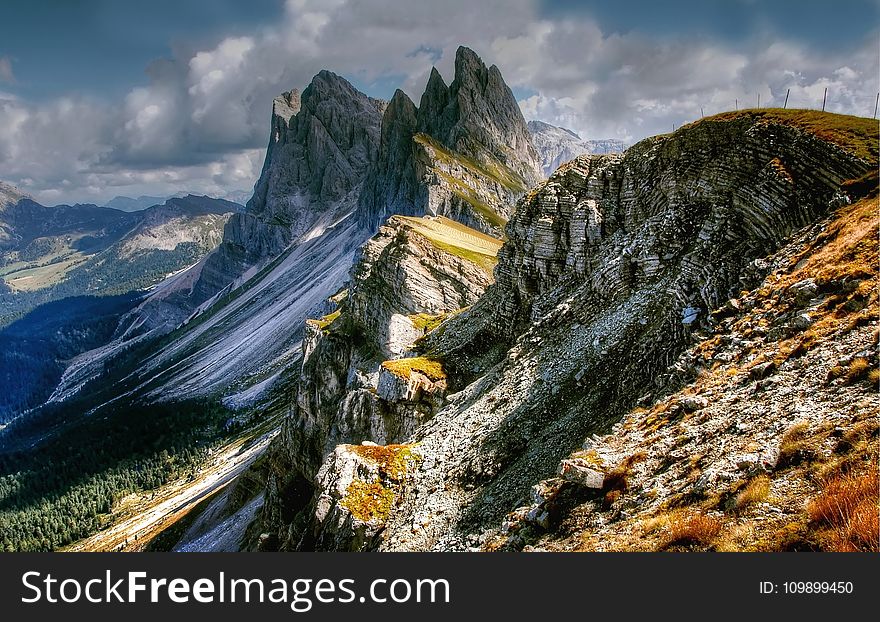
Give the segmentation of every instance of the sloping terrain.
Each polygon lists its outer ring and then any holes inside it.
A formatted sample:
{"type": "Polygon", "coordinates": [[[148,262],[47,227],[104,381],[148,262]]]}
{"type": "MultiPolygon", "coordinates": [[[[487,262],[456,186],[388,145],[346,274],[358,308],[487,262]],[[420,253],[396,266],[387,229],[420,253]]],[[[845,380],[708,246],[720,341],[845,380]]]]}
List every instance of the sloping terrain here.
{"type": "Polygon", "coordinates": [[[486,546],[555,550],[878,550],[878,417],[880,413],[878,365],[877,233],[880,223],[875,185],[873,196],[838,209],[833,215],[807,228],[767,261],[768,276],[754,289],[742,292],[715,313],[712,329],[678,359],[679,369],[700,369],[694,381],[626,414],[609,435],[584,439],[583,448],[560,464],[559,476],[536,485],[533,503],[510,514],[499,537],[490,539],[486,546]],[[587,471],[597,476],[592,487],[584,486],[587,471]]]}
{"type": "Polygon", "coordinates": [[[73,297],[42,305],[25,316],[0,330],[0,384],[3,388],[0,398],[0,425],[5,424],[15,417],[46,402],[61,378],[68,361],[85,351],[99,347],[111,340],[121,316],[136,305],[141,295],[135,292],[126,295],[103,297],[73,297]]]}
{"type": "Polygon", "coordinates": [[[336,535],[300,533],[294,525],[288,533],[279,534],[276,529],[287,531],[286,516],[309,516],[317,468],[337,444],[369,440],[392,443],[410,436],[419,424],[432,416],[446,392],[445,375],[438,365],[400,356],[410,351],[414,342],[443,320],[475,302],[491,282],[491,272],[501,241],[444,218],[393,216],[360,251],[346,290],[332,298],[339,308],[318,320],[308,320],[302,366],[295,402],[268,457],[269,489],[250,544],[267,549],[304,539],[335,539],[336,535]],[[257,538],[266,529],[275,533],[267,538],[257,538]]]}
{"type": "Polygon", "coordinates": [[[75,295],[119,295],[153,286],[169,274],[191,266],[220,243],[223,229],[230,215],[241,209],[239,205],[222,200],[192,196],[169,199],[165,204],[134,213],[87,205],[44,207],[19,195],[14,202],[10,198],[0,217],[13,233],[0,258],[0,273],[4,286],[0,291],[0,325],[10,322],[38,305],[75,295]]]}
{"type": "Polygon", "coordinates": [[[357,446],[340,445],[319,470],[314,514],[304,532],[333,533],[333,540],[287,540],[287,546],[396,550],[458,550],[483,546],[520,548],[538,535],[498,544],[502,522],[550,526],[553,513],[539,504],[553,505],[554,492],[540,487],[559,470],[577,483],[577,490],[598,488],[611,512],[594,514],[578,525],[602,535],[602,524],[628,516],[625,471],[643,468],[673,471],[647,481],[644,508],[675,507],[674,495],[697,479],[707,498],[724,496],[742,451],[760,456],[788,426],[805,417],[807,425],[787,440],[814,439],[816,456],[829,456],[822,434],[836,429],[858,447],[855,460],[863,460],[872,431],[861,428],[872,394],[861,378],[874,362],[869,327],[844,332],[825,315],[842,303],[859,312],[871,305],[870,284],[877,267],[860,248],[876,234],[875,205],[855,202],[876,189],[877,137],[876,121],[816,112],[767,110],[709,117],[668,135],[642,141],[622,155],[582,157],[564,166],[520,202],[506,230],[493,285],[474,306],[441,324],[417,345],[422,357],[440,363],[449,392],[434,413],[406,442],[364,454],[357,446]],[[821,248],[836,236],[821,236],[794,261],[795,271],[823,265],[830,273],[810,285],[767,281],[769,307],[731,331],[729,345],[752,339],[755,357],[721,379],[750,378],[745,389],[710,394],[719,404],[717,411],[701,396],[674,397],[695,381],[712,379],[714,361],[681,361],[682,354],[707,340],[718,325],[716,310],[762,285],[772,265],[767,256],[786,257],[798,235],[815,236],[815,224],[846,203],[856,203],[840,216],[860,223],[851,231],[835,220],[825,224],[856,247],[842,251],[840,282],[821,248]],[[778,368],[793,375],[813,356],[835,361],[841,380],[804,402],[807,410],[799,414],[796,394],[780,392],[771,432],[752,414],[763,410],[754,389],[778,368]],[[679,429],[663,430],[658,450],[640,447],[640,433],[614,426],[640,403],[651,413],[636,415],[655,430],[665,425],[664,403],[674,416],[701,411],[679,429]],[[732,402],[743,410],[742,434],[750,438],[695,451],[719,429],[727,429],[732,402]],[[690,460],[659,466],[674,442],[694,449],[694,468],[706,471],[686,481],[675,479],[690,460]],[[789,338],[810,321],[814,342],[758,343],[754,336],[763,329],[771,342],[789,338]],[[787,303],[791,296],[817,305],[816,317],[796,319],[787,303]],[[592,454],[590,442],[574,463],[562,463],[595,434],[609,434],[592,454]],[[844,407],[839,417],[819,405],[839,389],[844,407]],[[845,274],[851,268],[861,275],[862,284],[845,274]]]}

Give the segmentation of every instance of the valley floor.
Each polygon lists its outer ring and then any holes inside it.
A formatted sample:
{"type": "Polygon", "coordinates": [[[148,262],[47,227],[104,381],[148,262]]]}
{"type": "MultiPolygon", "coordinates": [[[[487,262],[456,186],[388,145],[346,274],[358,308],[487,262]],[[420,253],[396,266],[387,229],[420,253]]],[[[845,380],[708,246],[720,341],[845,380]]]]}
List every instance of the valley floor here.
{"type": "Polygon", "coordinates": [[[202,502],[224,489],[257,460],[262,455],[277,432],[277,425],[272,424],[268,432],[263,425],[260,431],[251,436],[240,437],[214,451],[208,462],[202,466],[194,480],[180,479],[170,482],[156,490],[127,496],[114,509],[114,519],[111,525],[90,537],[63,548],[69,552],[99,552],[120,551],[131,552],[144,551],[155,537],[184,518],[202,502]]]}

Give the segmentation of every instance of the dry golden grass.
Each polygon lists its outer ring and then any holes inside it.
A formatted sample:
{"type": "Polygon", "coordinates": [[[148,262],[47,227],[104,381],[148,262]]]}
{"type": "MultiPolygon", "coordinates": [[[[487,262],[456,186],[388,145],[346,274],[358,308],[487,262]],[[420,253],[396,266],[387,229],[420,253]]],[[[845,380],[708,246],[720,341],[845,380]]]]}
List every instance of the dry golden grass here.
{"type": "Polygon", "coordinates": [[[311,325],[321,330],[325,330],[336,320],[341,316],[341,309],[337,309],[337,310],[319,319],[307,319],[306,322],[311,325]]]}
{"type": "Polygon", "coordinates": [[[777,464],[777,468],[784,468],[802,463],[811,459],[815,453],[810,439],[808,435],[809,429],[809,424],[805,422],[801,422],[792,426],[784,433],[780,442],[779,453],[777,464]]]}
{"type": "Polygon", "coordinates": [[[807,506],[807,514],[812,522],[826,528],[827,535],[825,548],[835,551],[880,551],[880,528],[877,523],[880,512],[880,481],[876,462],[862,471],[840,474],[828,480],[817,497],[807,506]]]}
{"type": "Polygon", "coordinates": [[[402,480],[411,461],[417,460],[417,456],[413,453],[412,445],[400,444],[392,444],[390,445],[350,445],[351,451],[361,457],[377,463],[381,475],[393,481],[398,481],[402,480]]]}
{"type": "Polygon", "coordinates": [[[722,524],[720,520],[711,515],[699,513],[701,514],[688,514],[672,518],[670,522],[668,532],[661,545],[660,549],[667,549],[673,546],[690,546],[694,545],[705,546],[710,544],[721,532],[722,524]]]}
{"type": "Polygon", "coordinates": [[[344,496],[339,504],[349,510],[354,518],[362,522],[385,521],[390,513],[394,498],[394,494],[380,482],[367,483],[360,480],[354,480],[349,485],[344,496]]]}
{"type": "Polygon", "coordinates": [[[872,368],[872,367],[866,358],[859,357],[853,360],[850,364],[846,372],[846,381],[848,384],[852,384],[867,378],[872,368]]]}
{"type": "Polygon", "coordinates": [[[408,379],[411,372],[418,372],[433,381],[437,381],[446,379],[446,374],[440,362],[426,357],[417,357],[413,358],[397,359],[383,362],[382,367],[400,378],[408,379]]]}
{"type": "Polygon", "coordinates": [[[770,491],[770,479],[765,475],[761,475],[754,478],[737,494],[734,505],[737,511],[741,511],[753,504],[766,501],[770,491]]]}
{"type": "Polygon", "coordinates": [[[835,144],[858,157],[873,163],[878,161],[878,122],[872,119],[813,110],[766,108],[720,113],[702,121],[730,121],[745,118],[754,118],[762,122],[779,124],[799,129],[835,144]]]}

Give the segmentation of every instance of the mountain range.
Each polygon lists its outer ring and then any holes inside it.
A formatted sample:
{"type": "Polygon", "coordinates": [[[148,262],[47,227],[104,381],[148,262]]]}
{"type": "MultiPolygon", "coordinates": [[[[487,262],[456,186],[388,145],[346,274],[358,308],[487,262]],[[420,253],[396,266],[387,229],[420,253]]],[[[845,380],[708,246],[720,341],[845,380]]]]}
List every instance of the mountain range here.
{"type": "Polygon", "coordinates": [[[540,155],[542,168],[544,175],[549,177],[559,166],[581,155],[588,154],[603,154],[622,153],[628,145],[623,141],[614,139],[584,140],[574,131],[536,120],[528,121],[528,128],[531,134],[533,144],[540,155]]]}
{"type": "Polygon", "coordinates": [[[0,432],[0,521],[7,550],[580,550],[742,550],[871,549],[857,513],[824,519],[811,509],[842,479],[876,480],[876,292],[877,122],[820,112],[765,109],[718,114],[623,149],[616,141],[584,141],[572,131],[525,120],[500,71],[463,46],[457,53],[451,82],[432,70],[418,105],[400,90],[387,102],[369,98],[332,71],[320,71],[305,89],[285,92],[273,101],[265,163],[247,207],[217,215],[212,200],[191,198],[133,214],[98,207],[44,208],[0,185],[3,243],[13,259],[90,251],[89,266],[203,242],[189,263],[134,299],[120,298],[90,325],[91,300],[60,329],[47,308],[10,326],[10,339],[50,330],[59,336],[46,355],[67,360],[49,396],[0,432]],[[222,234],[192,224],[205,217],[222,217],[222,234]]]}

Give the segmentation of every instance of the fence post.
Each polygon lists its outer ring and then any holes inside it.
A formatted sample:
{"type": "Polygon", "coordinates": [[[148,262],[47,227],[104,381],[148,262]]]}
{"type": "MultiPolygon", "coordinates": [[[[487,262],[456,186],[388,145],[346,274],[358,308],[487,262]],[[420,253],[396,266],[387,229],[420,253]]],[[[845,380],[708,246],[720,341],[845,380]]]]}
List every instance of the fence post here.
{"type": "Polygon", "coordinates": [[[735,110],[738,111],[738,99],[735,99],[735,110]]]}
{"type": "Polygon", "coordinates": [[[700,107],[701,113],[701,118],[705,117],[704,116],[703,108],[702,106],[700,107]]]}
{"type": "Polygon", "coordinates": [[[760,93],[757,93],[757,108],[760,108],[760,93]]]}
{"type": "Polygon", "coordinates": [[[877,117],[878,108],[878,104],[880,104],[880,93],[878,93],[875,102],[875,108],[873,118],[876,119],[877,117]]]}
{"type": "Polygon", "coordinates": [[[783,108],[785,109],[787,108],[787,104],[789,97],[790,91],[790,87],[787,91],[783,108]]]}
{"type": "Polygon", "coordinates": [[[823,113],[825,111],[827,96],[827,87],[825,87],[824,91],[823,100],[822,109],[823,113]]]}

